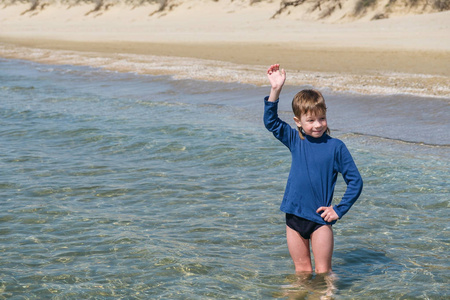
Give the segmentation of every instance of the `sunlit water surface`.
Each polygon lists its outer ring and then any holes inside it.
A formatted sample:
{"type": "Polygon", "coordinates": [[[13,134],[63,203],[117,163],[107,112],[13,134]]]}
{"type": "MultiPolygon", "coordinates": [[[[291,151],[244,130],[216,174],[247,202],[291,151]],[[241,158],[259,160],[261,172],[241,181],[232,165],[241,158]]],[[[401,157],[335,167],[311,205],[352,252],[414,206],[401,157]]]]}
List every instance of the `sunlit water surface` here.
{"type": "MultiPolygon", "coordinates": [[[[342,139],[351,151],[365,181],[364,193],[348,214],[335,225],[334,276],[296,276],[285,243],[283,214],[278,210],[291,161],[288,150],[267,132],[262,123],[262,99],[268,91],[268,87],[182,80],[159,77],[115,73],[84,67],[42,65],[21,61],[0,59],[0,247],[0,299],[271,299],[449,299],[449,214],[450,158],[448,140],[449,122],[437,119],[449,115],[449,99],[427,99],[401,95],[382,97],[328,93],[329,121],[333,136],[342,139]]],[[[281,105],[283,119],[290,119],[289,102],[298,87],[287,87],[281,105]]],[[[340,178],[335,195],[337,202],[346,187],[340,178]]]]}

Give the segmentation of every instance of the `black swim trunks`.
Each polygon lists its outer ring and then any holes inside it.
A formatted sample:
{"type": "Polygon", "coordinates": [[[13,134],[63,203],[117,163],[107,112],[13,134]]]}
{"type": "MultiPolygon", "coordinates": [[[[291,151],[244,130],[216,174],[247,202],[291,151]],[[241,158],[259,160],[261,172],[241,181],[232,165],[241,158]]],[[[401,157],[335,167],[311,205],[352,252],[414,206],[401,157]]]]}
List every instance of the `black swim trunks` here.
{"type": "Polygon", "coordinates": [[[310,239],[312,233],[323,225],[324,224],[319,224],[314,222],[297,216],[292,214],[286,214],[286,225],[292,229],[296,231],[305,239],[310,239]]]}

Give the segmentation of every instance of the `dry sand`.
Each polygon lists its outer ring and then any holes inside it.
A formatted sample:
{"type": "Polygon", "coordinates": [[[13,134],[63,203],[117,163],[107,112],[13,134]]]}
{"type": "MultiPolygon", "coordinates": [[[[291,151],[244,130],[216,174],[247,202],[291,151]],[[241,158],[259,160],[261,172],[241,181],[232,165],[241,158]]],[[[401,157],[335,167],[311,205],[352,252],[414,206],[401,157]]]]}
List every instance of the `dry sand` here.
{"type": "Polygon", "coordinates": [[[288,84],[308,84],[318,87],[372,94],[409,93],[418,95],[450,98],[450,12],[397,16],[393,18],[373,21],[362,18],[358,20],[307,20],[305,12],[286,14],[274,19],[270,18],[280,5],[276,3],[257,3],[251,6],[241,1],[208,1],[196,0],[180,4],[170,11],[149,16],[158,8],[150,5],[134,8],[118,4],[105,11],[91,12],[93,6],[81,5],[70,8],[56,4],[47,6],[42,10],[27,12],[28,6],[23,4],[3,7],[0,11],[0,56],[8,58],[29,59],[45,63],[66,63],[99,67],[113,70],[151,74],[168,74],[181,78],[246,82],[254,84],[267,84],[264,72],[267,66],[273,63],[280,63],[288,72],[288,84]]]}

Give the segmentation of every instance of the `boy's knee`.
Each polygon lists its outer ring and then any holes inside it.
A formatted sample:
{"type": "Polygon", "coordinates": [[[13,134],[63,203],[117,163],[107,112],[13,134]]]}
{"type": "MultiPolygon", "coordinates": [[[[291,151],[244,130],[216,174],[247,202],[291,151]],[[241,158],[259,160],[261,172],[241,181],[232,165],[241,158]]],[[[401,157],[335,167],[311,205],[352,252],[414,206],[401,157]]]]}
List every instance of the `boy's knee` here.
{"type": "Polygon", "coordinates": [[[305,265],[295,265],[295,272],[298,273],[312,273],[312,271],[313,271],[311,266],[305,265]]]}
{"type": "Polygon", "coordinates": [[[310,260],[295,260],[294,263],[296,273],[312,273],[313,270],[312,265],[310,260]]]}
{"type": "Polygon", "coordinates": [[[318,266],[316,267],[315,268],[315,273],[318,274],[326,274],[332,272],[332,271],[331,267],[327,266],[318,266]]]}

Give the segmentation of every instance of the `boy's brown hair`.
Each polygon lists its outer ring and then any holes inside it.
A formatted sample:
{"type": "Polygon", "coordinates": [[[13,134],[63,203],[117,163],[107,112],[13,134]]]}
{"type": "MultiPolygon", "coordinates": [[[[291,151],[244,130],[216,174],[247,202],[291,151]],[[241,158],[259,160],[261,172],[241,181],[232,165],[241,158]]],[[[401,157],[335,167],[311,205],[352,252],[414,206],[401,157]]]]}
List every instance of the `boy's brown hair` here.
{"type": "MultiPolygon", "coordinates": [[[[319,91],[311,89],[307,89],[299,92],[294,96],[292,103],[292,109],[295,116],[300,119],[302,115],[309,113],[313,115],[326,115],[327,108],[323,96],[319,91]]],[[[305,139],[304,138],[301,127],[298,127],[299,134],[301,139],[305,139]]],[[[326,133],[330,134],[329,128],[327,128],[326,133]]]]}

